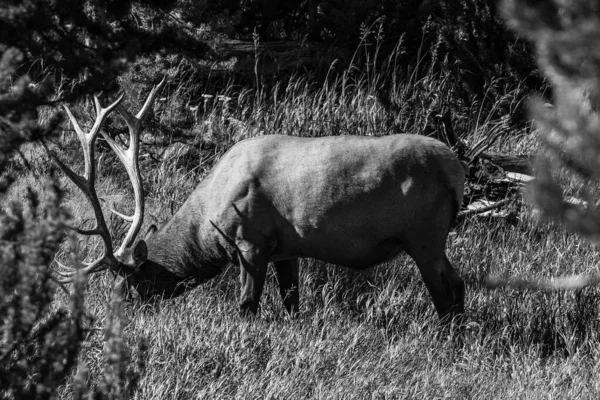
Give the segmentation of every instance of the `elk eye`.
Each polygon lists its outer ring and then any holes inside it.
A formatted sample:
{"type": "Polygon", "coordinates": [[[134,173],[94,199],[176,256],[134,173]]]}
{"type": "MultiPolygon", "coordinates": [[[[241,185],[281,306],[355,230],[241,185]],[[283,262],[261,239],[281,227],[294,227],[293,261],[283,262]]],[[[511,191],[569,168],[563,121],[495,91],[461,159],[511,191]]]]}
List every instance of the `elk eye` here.
{"type": "Polygon", "coordinates": [[[140,240],[135,247],[132,254],[135,264],[139,264],[144,262],[147,258],[148,253],[147,246],[144,240],[140,240]]]}

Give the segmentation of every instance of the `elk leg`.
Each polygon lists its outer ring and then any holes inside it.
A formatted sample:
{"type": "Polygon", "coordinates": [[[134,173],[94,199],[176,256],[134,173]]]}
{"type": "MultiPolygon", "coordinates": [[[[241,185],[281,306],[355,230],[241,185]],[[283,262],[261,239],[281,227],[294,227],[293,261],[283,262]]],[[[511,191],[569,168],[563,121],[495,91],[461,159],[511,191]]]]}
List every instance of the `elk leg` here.
{"type": "Polygon", "coordinates": [[[246,286],[247,276],[248,274],[245,269],[241,264],[240,267],[240,280],[242,291],[242,295],[243,293],[244,287],[246,286]]]}
{"type": "Polygon", "coordinates": [[[240,311],[244,314],[250,313],[255,314],[257,313],[265,281],[267,269],[267,260],[262,251],[254,249],[240,253],[239,257],[240,263],[240,278],[242,286],[241,290],[240,311]]]}
{"type": "Polygon", "coordinates": [[[274,267],[276,271],[281,296],[285,307],[288,313],[293,316],[298,312],[299,308],[299,264],[298,259],[291,259],[289,260],[279,261],[274,263],[274,267]]]}
{"type": "Polygon", "coordinates": [[[445,275],[448,281],[454,295],[453,300],[451,312],[454,314],[460,314],[464,313],[465,286],[464,282],[453,267],[448,259],[444,253],[445,272],[446,271],[445,275]]]}
{"type": "Polygon", "coordinates": [[[432,298],[438,314],[440,318],[445,321],[451,319],[455,316],[464,312],[464,301],[465,289],[463,281],[456,272],[447,258],[444,253],[437,257],[427,254],[427,249],[422,249],[422,251],[411,251],[411,256],[416,262],[426,286],[432,298]]]}

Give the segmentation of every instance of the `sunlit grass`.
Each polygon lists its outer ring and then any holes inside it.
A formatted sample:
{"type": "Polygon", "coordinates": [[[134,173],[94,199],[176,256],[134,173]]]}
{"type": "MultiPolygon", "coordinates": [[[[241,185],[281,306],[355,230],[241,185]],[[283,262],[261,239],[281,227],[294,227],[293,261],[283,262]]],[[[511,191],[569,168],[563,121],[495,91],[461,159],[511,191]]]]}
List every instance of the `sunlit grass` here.
{"type": "MultiPolygon", "coordinates": [[[[286,316],[271,276],[262,304],[262,312],[255,318],[240,317],[237,311],[237,285],[235,269],[178,299],[166,300],[155,306],[128,306],[125,339],[132,345],[141,337],[148,339],[149,349],[147,366],[140,385],[139,398],[289,398],[452,397],[484,397],[507,398],[517,396],[593,397],[599,391],[594,372],[598,366],[598,290],[593,288],[578,292],[550,293],[491,290],[479,284],[479,278],[493,272],[517,276],[536,274],[549,275],[591,270],[599,257],[577,238],[558,229],[547,231],[541,239],[527,233],[536,229],[529,225],[513,227],[497,223],[491,230],[488,222],[470,221],[458,228],[449,245],[449,256],[468,281],[467,314],[466,326],[449,332],[440,328],[429,297],[413,263],[407,257],[364,272],[354,272],[309,261],[302,263],[302,303],[300,316],[294,320],[286,316]],[[317,268],[329,268],[324,287],[315,282],[317,268]]],[[[97,305],[89,305],[101,315],[106,284],[97,283],[90,288],[97,305]]],[[[97,335],[81,357],[91,364],[102,347],[102,337],[97,335]]]]}
{"type": "MultiPolygon", "coordinates": [[[[270,272],[259,315],[255,319],[238,316],[237,301],[239,288],[236,266],[212,281],[177,299],[165,300],[155,305],[129,305],[126,310],[125,341],[134,349],[139,338],[146,338],[149,347],[146,367],[138,391],[139,398],[380,398],[490,397],[499,398],[547,396],[593,398],[600,390],[595,378],[599,348],[598,288],[590,288],[575,292],[546,293],[533,291],[492,290],[481,284],[490,273],[516,277],[548,276],[594,271],[600,256],[588,243],[557,226],[526,217],[516,225],[476,218],[465,221],[455,228],[448,243],[448,255],[467,282],[467,317],[465,326],[448,331],[440,328],[432,303],[413,262],[406,255],[384,265],[361,272],[307,260],[301,263],[301,310],[298,318],[290,319],[285,313],[276,289],[274,274],[270,272]]],[[[98,318],[97,325],[101,327],[110,289],[111,279],[94,279],[89,290],[88,307],[98,318]]],[[[103,347],[103,336],[100,332],[93,335],[80,358],[93,369],[103,347]]]]}
{"type": "MultiPolygon", "coordinates": [[[[355,271],[307,260],[301,262],[301,304],[299,317],[291,320],[284,311],[271,270],[257,318],[239,317],[237,267],[230,267],[224,274],[179,298],[152,305],[129,304],[125,307],[124,340],[135,356],[141,338],[149,345],[144,369],[136,396],[143,399],[268,398],[278,399],[331,398],[501,398],[524,397],[596,398],[600,390],[596,377],[599,347],[598,288],[553,293],[489,289],[483,283],[487,276],[528,277],[593,272],[600,259],[597,251],[588,243],[558,226],[540,221],[526,213],[517,223],[473,217],[458,224],[449,237],[447,254],[467,283],[467,312],[464,326],[442,329],[416,266],[407,255],[367,271],[355,271]]],[[[274,87],[269,101],[257,102],[254,91],[228,92],[229,100],[213,97],[195,117],[189,134],[202,139],[202,149],[168,158],[142,156],[142,171],[147,196],[145,225],[165,223],[229,146],[245,137],[273,133],[309,136],[336,134],[380,135],[405,131],[418,134],[427,121],[429,109],[413,108],[395,115],[380,104],[366,83],[339,77],[316,87],[299,77],[274,87]]],[[[91,383],[95,384],[103,368],[104,326],[113,280],[109,274],[91,278],[85,306],[96,318],[93,331],[79,359],[90,368],[91,383]]],[[[130,213],[132,201],[127,177],[109,154],[101,169],[98,191],[104,206],[130,213]]],[[[467,143],[476,142],[494,120],[474,106],[470,114],[452,116],[467,143]]],[[[535,148],[536,134],[523,130],[515,136],[506,136],[493,150],[526,154],[535,148]]],[[[84,197],[62,179],[67,192],[66,206],[70,208],[75,224],[90,224],[91,213],[84,197]]],[[[177,92],[170,95],[156,119],[168,125],[182,109],[177,92]]],[[[118,244],[128,226],[105,210],[110,228],[118,244]]],[[[80,241],[81,254],[92,258],[101,252],[98,239],[80,241]]],[[[444,89],[431,81],[418,84],[431,87],[430,95],[444,89]]],[[[426,102],[427,92],[411,99],[413,105],[426,102]]],[[[395,96],[409,97],[410,89],[399,87],[395,96]]],[[[519,97],[511,92],[501,100],[509,104],[519,97]]],[[[33,176],[22,176],[23,184],[35,184],[33,176]]],[[[71,381],[65,388],[65,395],[73,391],[71,381]]],[[[18,187],[10,196],[19,197],[18,187]]]]}

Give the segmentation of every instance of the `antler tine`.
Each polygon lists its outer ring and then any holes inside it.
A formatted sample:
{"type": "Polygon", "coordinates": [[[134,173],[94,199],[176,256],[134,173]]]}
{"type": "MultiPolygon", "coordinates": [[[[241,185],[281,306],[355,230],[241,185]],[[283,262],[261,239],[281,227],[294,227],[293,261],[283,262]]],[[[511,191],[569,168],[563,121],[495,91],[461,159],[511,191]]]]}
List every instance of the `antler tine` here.
{"type": "Polygon", "coordinates": [[[90,131],[89,135],[97,136],[98,132],[107,116],[118,106],[119,106],[122,101],[124,97],[124,94],[121,94],[121,96],[106,108],[102,108],[100,103],[98,97],[93,95],[96,112],[96,119],[92,128],[90,131]]]}
{"type": "Polygon", "coordinates": [[[134,217],[123,214],[111,208],[109,208],[110,211],[124,220],[128,222],[132,222],[134,221],[134,217]]]}
{"type": "Polygon", "coordinates": [[[66,165],[48,148],[45,142],[41,142],[46,151],[63,172],[77,187],[85,193],[87,190],[87,180],[83,177],[77,174],[70,168],[66,165]]]}
{"type": "Polygon", "coordinates": [[[72,282],[74,276],[80,271],[86,274],[90,274],[100,272],[108,269],[109,268],[105,263],[106,255],[103,255],[90,263],[84,263],[85,267],[81,269],[70,267],[63,264],[56,260],[55,261],[56,264],[66,272],[64,272],[58,269],[54,269],[56,273],[64,279],[58,280],[62,283],[68,283],[72,282]]]}
{"type": "MultiPolygon", "coordinates": [[[[44,147],[51,157],[70,180],[79,188],[89,201],[93,209],[96,220],[96,226],[89,230],[67,226],[71,229],[81,234],[87,235],[98,234],[104,242],[105,251],[102,256],[86,266],[83,270],[86,273],[94,273],[119,264],[113,252],[112,240],[107,226],[95,188],[95,172],[94,147],[97,136],[106,118],[122,101],[123,94],[106,108],[102,108],[97,97],[93,97],[96,110],[96,118],[92,128],[88,133],[84,132],[68,107],[64,104],[64,108],[77,135],[84,155],[84,176],[79,175],[60,160],[44,143],[44,147]]],[[[69,272],[58,272],[61,276],[71,277],[75,274],[76,269],[64,265],[55,260],[60,268],[69,272]]]]}
{"type": "Polygon", "coordinates": [[[166,82],[166,75],[164,75],[161,81],[152,89],[145,102],[143,106],[136,116],[137,120],[143,121],[151,108],[155,100],[156,95],[161,91],[164,86],[166,82]]]}
{"type": "MultiPolygon", "coordinates": [[[[87,181],[95,182],[95,163],[93,162],[94,156],[94,145],[99,131],[107,116],[120,104],[123,99],[124,95],[122,95],[106,108],[102,108],[98,99],[95,95],[94,100],[96,111],[96,119],[89,133],[85,133],[81,128],[76,119],[70,110],[67,105],[63,105],[66,112],[73,127],[76,132],[82,147],[84,154],[84,164],[85,168],[84,177],[87,181]]],[[[66,172],[62,167],[60,168],[66,172]]]]}
{"type": "Polygon", "coordinates": [[[100,234],[99,229],[98,231],[97,227],[92,229],[84,229],[67,225],[65,225],[68,229],[72,230],[79,234],[87,236],[100,234]]]}
{"type": "Polygon", "coordinates": [[[116,254],[121,254],[125,249],[131,246],[140,229],[143,222],[144,206],[144,194],[138,161],[139,153],[139,145],[141,124],[148,114],[158,93],[164,86],[166,82],[166,75],[157,86],[153,88],[149,94],[141,110],[134,116],[130,113],[121,105],[116,108],[124,119],[128,127],[130,139],[128,148],[124,148],[109,136],[102,132],[104,138],[117,155],[124,166],[127,172],[133,187],[135,203],[135,210],[133,216],[128,216],[114,210],[111,211],[125,220],[132,223],[127,233],[125,238],[116,254]]]}
{"type": "Polygon", "coordinates": [[[76,119],[66,104],[64,104],[63,107],[65,110],[73,127],[77,134],[81,142],[81,140],[86,136],[85,134],[78,123],[76,119]]]}
{"type": "Polygon", "coordinates": [[[58,267],[62,269],[63,271],[60,270],[55,268],[54,271],[59,275],[65,277],[74,275],[74,274],[77,270],[76,268],[68,266],[60,262],[56,259],[54,259],[55,264],[59,266],[58,267]],[[65,271],[67,272],[62,272],[65,271]]]}

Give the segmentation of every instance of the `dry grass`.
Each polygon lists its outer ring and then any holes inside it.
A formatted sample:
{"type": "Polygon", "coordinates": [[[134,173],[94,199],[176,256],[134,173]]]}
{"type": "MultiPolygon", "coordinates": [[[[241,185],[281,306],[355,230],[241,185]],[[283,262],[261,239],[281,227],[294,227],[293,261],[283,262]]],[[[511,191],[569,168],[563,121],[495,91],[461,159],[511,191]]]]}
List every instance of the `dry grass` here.
{"type": "MultiPolygon", "coordinates": [[[[574,292],[544,292],[487,289],[481,282],[490,274],[514,277],[545,276],[595,271],[600,255],[590,244],[556,226],[525,215],[516,224],[482,219],[469,219],[456,226],[449,239],[448,255],[467,282],[467,311],[466,326],[440,329],[430,298],[411,259],[404,257],[362,273],[303,259],[301,266],[301,309],[298,319],[286,317],[271,272],[258,318],[243,318],[236,312],[239,285],[235,266],[209,283],[177,299],[166,300],[154,305],[128,305],[125,309],[124,339],[135,354],[140,338],[147,340],[148,352],[136,399],[172,398],[185,399],[236,398],[302,399],[307,398],[598,398],[600,387],[596,378],[599,365],[599,288],[589,288],[574,292]]],[[[416,133],[426,120],[425,114],[389,114],[373,96],[369,84],[335,78],[316,88],[303,79],[293,79],[274,88],[267,101],[258,101],[254,91],[230,92],[231,100],[213,98],[195,118],[189,133],[209,145],[209,149],[169,159],[144,159],[142,168],[148,197],[145,224],[166,222],[222,153],[234,142],[245,137],[274,132],[298,135],[355,134],[385,134],[400,128],[416,133]]],[[[124,175],[109,164],[98,185],[101,197],[121,210],[128,210],[130,190],[124,175]]],[[[86,300],[88,311],[97,316],[95,327],[103,327],[112,279],[104,276],[92,278],[86,300]]],[[[455,118],[456,126],[464,131],[466,140],[477,140],[492,120],[475,108],[455,118]]],[[[104,337],[100,331],[92,335],[80,357],[89,367],[92,383],[100,372],[104,337]]],[[[535,134],[524,131],[496,145],[499,151],[531,152],[535,147],[535,134]]],[[[176,102],[187,94],[172,91],[158,118],[164,125],[186,109],[176,102]]],[[[83,197],[68,185],[68,202],[77,223],[86,220],[90,215],[83,197]]],[[[113,217],[108,222],[118,243],[127,228],[113,217]]],[[[96,241],[82,243],[81,250],[91,258],[100,251],[96,241]]],[[[509,92],[502,101],[509,103],[520,96],[509,92]]],[[[440,87],[426,82],[419,83],[437,93],[440,87]]],[[[70,381],[65,388],[65,397],[73,390],[70,381]]],[[[36,185],[30,175],[21,182],[36,185]]],[[[405,95],[402,87],[395,89],[399,98],[405,95]]]]}
{"type": "MultiPolygon", "coordinates": [[[[233,267],[224,276],[177,299],[166,300],[155,306],[128,306],[125,339],[133,349],[138,338],[147,338],[149,349],[146,370],[140,383],[139,398],[298,398],[502,398],[525,397],[596,398],[600,391],[596,376],[599,352],[598,289],[593,288],[575,292],[551,293],[488,290],[477,282],[489,273],[503,273],[511,276],[548,275],[592,270],[599,260],[599,255],[577,238],[558,229],[545,229],[526,223],[513,227],[481,221],[469,221],[457,228],[449,244],[449,256],[468,280],[467,327],[448,331],[440,328],[429,297],[411,260],[405,257],[365,272],[355,272],[310,261],[302,262],[302,303],[300,317],[292,320],[285,315],[271,275],[262,303],[262,311],[256,319],[238,316],[236,271],[233,267]],[[316,284],[319,268],[329,268],[325,286],[316,284]]],[[[97,281],[90,288],[89,309],[102,317],[109,289],[107,282],[97,281]]],[[[95,335],[82,355],[84,362],[93,366],[103,345],[102,335],[95,335]]]]}

